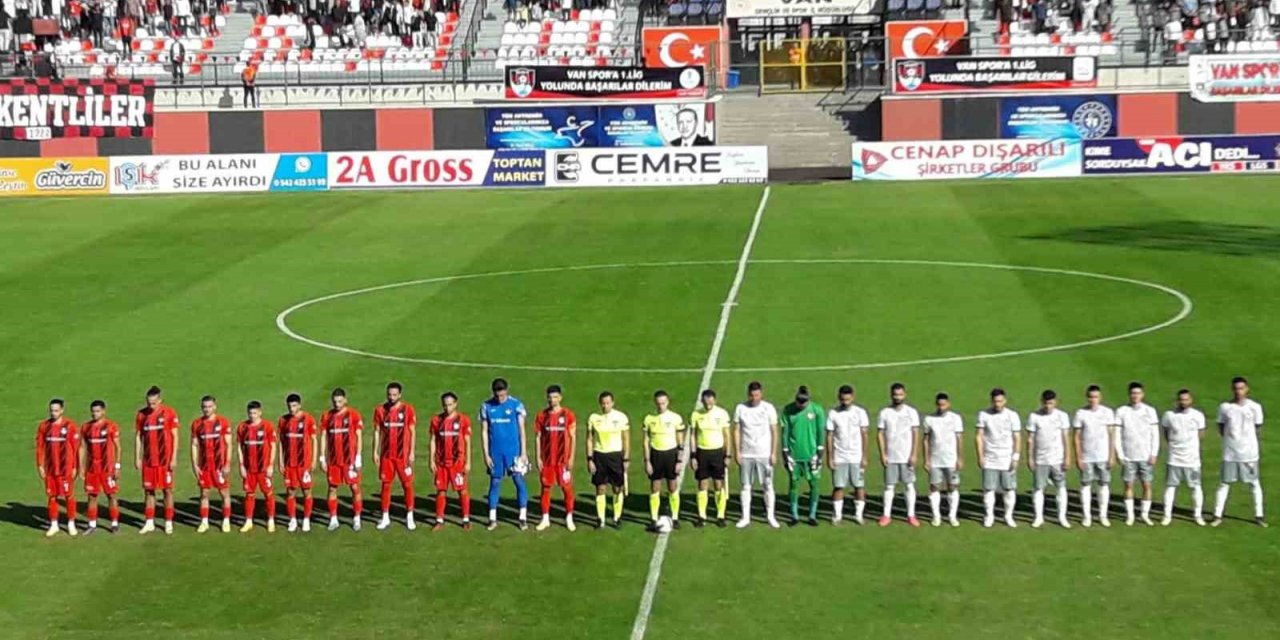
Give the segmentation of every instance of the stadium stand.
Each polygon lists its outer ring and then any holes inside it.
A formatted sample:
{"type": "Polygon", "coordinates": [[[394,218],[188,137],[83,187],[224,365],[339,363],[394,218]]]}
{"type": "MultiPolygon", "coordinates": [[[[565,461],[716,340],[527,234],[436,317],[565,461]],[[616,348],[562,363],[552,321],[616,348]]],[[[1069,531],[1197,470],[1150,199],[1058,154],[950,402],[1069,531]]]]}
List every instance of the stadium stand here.
{"type": "Polygon", "coordinates": [[[490,61],[497,70],[514,65],[556,65],[579,66],[628,65],[636,64],[635,33],[638,19],[637,6],[613,4],[579,9],[560,9],[548,4],[546,8],[536,2],[509,6],[505,14],[483,22],[475,46],[476,59],[490,61]]]}

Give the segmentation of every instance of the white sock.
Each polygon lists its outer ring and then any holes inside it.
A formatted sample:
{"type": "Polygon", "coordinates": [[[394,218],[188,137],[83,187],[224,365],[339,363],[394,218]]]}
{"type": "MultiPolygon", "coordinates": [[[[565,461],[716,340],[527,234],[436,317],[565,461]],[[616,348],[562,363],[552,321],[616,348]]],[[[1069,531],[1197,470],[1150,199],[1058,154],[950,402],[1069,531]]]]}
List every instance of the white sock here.
{"type": "Polygon", "coordinates": [[[1014,516],[1014,512],[1016,504],[1016,497],[1017,495],[1015,491],[1006,491],[1004,495],[1004,515],[1007,520],[1012,520],[1014,516]]]}
{"type": "Polygon", "coordinates": [[[941,518],[940,512],[941,502],[941,496],[939,492],[930,490],[929,495],[929,499],[933,519],[937,520],[941,518]]]}
{"type": "Polygon", "coordinates": [[[771,521],[775,519],[776,497],[774,490],[772,486],[767,486],[764,491],[765,506],[767,519],[771,521]]]}
{"type": "Polygon", "coordinates": [[[866,503],[865,504],[865,500],[855,500],[855,518],[860,519],[863,517],[866,503]]]}
{"type": "Polygon", "coordinates": [[[1143,519],[1149,519],[1151,509],[1152,501],[1148,499],[1143,499],[1141,503],[1142,515],[1143,519]]]}
{"type": "Polygon", "coordinates": [[[894,487],[890,487],[885,490],[883,498],[883,506],[882,517],[889,517],[891,513],[894,496],[894,487]]]}
{"type": "Polygon", "coordinates": [[[1204,496],[1203,490],[1201,486],[1197,486],[1192,488],[1193,496],[1193,506],[1195,517],[1202,517],[1204,496]]]}
{"type": "Polygon", "coordinates": [[[1080,492],[1082,507],[1081,506],[1083,517],[1087,519],[1091,517],[1091,509],[1092,495],[1091,486],[1085,485],[1081,488],[1080,492]]]}
{"type": "Polygon", "coordinates": [[[751,486],[747,485],[742,488],[740,495],[740,501],[742,513],[742,519],[746,520],[750,519],[752,496],[751,486]]]}
{"type": "Polygon", "coordinates": [[[522,522],[527,519],[527,507],[521,507],[519,510],[519,518],[522,522]]]}
{"type": "Polygon", "coordinates": [[[916,490],[914,484],[907,484],[906,488],[905,497],[908,517],[912,518],[916,517],[916,490]]]}
{"type": "Polygon", "coordinates": [[[497,518],[497,510],[495,509],[490,509],[489,512],[489,521],[495,521],[497,518]]]}
{"type": "Polygon", "coordinates": [[[1044,494],[1043,490],[1036,490],[1033,494],[1033,500],[1035,520],[1039,521],[1043,519],[1044,498],[1044,494]]]}
{"type": "Polygon", "coordinates": [[[201,524],[204,525],[208,525],[209,521],[210,520],[206,517],[202,517],[201,520],[201,524]]]}
{"type": "Polygon", "coordinates": [[[956,519],[958,514],[959,496],[959,490],[953,490],[949,492],[949,515],[950,519],[956,519]]]}
{"type": "Polygon", "coordinates": [[[1067,519],[1069,498],[1069,494],[1065,482],[1057,486],[1057,491],[1056,496],[1058,511],[1058,516],[1060,521],[1064,521],[1067,519]]]}
{"type": "Polygon", "coordinates": [[[1263,493],[1260,481],[1256,481],[1252,483],[1252,491],[1255,509],[1255,518],[1264,518],[1264,512],[1263,493]]]}
{"type": "Polygon", "coordinates": [[[1215,500],[1214,513],[1214,518],[1221,518],[1224,512],[1226,502],[1229,496],[1230,486],[1224,483],[1225,484],[1220,484],[1216,492],[1215,500]]]}
{"type": "Polygon", "coordinates": [[[150,525],[154,526],[154,519],[152,518],[148,518],[145,522],[146,525],[150,525]]]}
{"type": "Polygon", "coordinates": [[[1171,486],[1166,488],[1164,495],[1164,518],[1168,519],[1172,517],[1172,513],[1176,492],[1176,487],[1171,486]]]}
{"type": "Polygon", "coordinates": [[[1110,493],[1109,485],[1102,485],[1099,489],[1099,501],[1098,514],[1100,519],[1104,519],[1108,518],[1110,493]]]}
{"type": "Polygon", "coordinates": [[[983,494],[983,498],[985,510],[986,519],[994,519],[995,495],[993,491],[985,491],[983,494]]]}
{"type": "Polygon", "coordinates": [[[88,528],[92,529],[96,528],[98,524],[96,520],[94,520],[88,522],[88,528]]]}
{"type": "Polygon", "coordinates": [[[843,517],[843,509],[844,503],[843,499],[839,500],[833,500],[834,520],[840,521],[843,517]]]}
{"type": "Polygon", "coordinates": [[[1134,498],[1125,498],[1124,501],[1127,519],[1134,519],[1134,498]]]}

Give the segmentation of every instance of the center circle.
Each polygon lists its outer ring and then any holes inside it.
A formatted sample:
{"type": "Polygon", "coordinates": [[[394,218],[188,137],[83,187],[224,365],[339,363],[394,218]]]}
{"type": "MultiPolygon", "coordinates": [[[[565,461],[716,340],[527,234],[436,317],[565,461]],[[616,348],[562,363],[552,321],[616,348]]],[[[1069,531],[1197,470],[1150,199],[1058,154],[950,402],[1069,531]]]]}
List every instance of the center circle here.
{"type": "MultiPolygon", "coordinates": [[[[289,338],[332,351],[393,362],[470,368],[599,373],[699,373],[732,275],[734,260],[582,265],[440,276],[344,291],[300,302],[278,313],[276,327],[289,338]],[[491,352],[507,338],[520,349],[499,358],[454,359],[431,354],[401,355],[365,345],[404,343],[404,336],[427,336],[438,352],[491,352]],[[574,355],[613,358],[632,366],[574,365],[574,355]],[[537,364],[538,354],[570,354],[564,362],[537,364]],[[699,283],[714,294],[672,295],[699,283]],[[689,364],[657,361],[654,354],[680,354],[689,364]],[[343,344],[314,337],[335,332],[348,337],[343,344]],[[513,327],[532,329],[530,335],[503,335],[513,327]],[[601,277],[601,273],[624,273],[635,281],[601,277]],[[405,292],[416,288],[421,301],[405,292]],[[521,287],[510,286],[513,279],[521,279],[521,287]],[[371,317],[387,318],[379,325],[371,317]],[[600,331],[580,331],[590,325],[600,331]]],[[[815,329],[802,314],[791,316],[792,300],[825,281],[844,287],[850,264],[873,273],[849,294],[848,311],[815,293],[814,313],[829,317],[820,339],[830,342],[828,331],[848,325],[860,334],[876,334],[882,328],[866,324],[869,319],[891,329],[907,327],[925,332],[914,341],[934,348],[955,346],[928,334],[940,327],[920,319],[936,306],[940,311],[975,296],[991,300],[990,309],[999,312],[1000,288],[1021,287],[1030,295],[1095,297],[1096,317],[1104,319],[1101,335],[1096,323],[1070,327],[1077,339],[1062,341],[1055,325],[1026,337],[1011,329],[1005,333],[1032,343],[1008,344],[1009,335],[986,334],[982,325],[964,326],[968,312],[952,316],[948,337],[989,343],[977,352],[914,353],[898,344],[883,353],[874,349],[885,340],[863,335],[872,353],[860,354],[854,362],[810,362],[811,354],[766,355],[769,367],[725,356],[717,372],[767,372],[868,369],[982,360],[1068,350],[1127,339],[1166,328],[1189,316],[1194,306],[1188,295],[1165,285],[1113,275],[1057,268],[947,261],[849,258],[804,260],[762,259],[749,261],[747,282],[729,325],[726,352],[739,340],[759,344],[774,331],[802,332],[815,329]],[[1176,304],[1176,311],[1160,320],[1105,327],[1106,312],[1122,301],[1130,309],[1139,295],[1176,304]],[[815,270],[827,278],[805,278],[803,288],[795,285],[797,269],[815,270]],[[842,323],[841,312],[863,321],[842,323]],[[1039,275],[1052,287],[1039,287],[1039,275]],[[922,282],[937,289],[918,290],[922,282]]],[[[1061,311],[1089,317],[1067,301],[1061,311]]]]}

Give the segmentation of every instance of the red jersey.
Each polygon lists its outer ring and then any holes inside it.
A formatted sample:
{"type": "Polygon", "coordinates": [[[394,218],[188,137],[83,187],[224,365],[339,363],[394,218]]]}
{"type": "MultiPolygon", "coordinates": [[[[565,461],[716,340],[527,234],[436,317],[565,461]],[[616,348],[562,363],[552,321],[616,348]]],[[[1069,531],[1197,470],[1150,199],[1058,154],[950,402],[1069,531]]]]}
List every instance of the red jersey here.
{"type": "Polygon", "coordinates": [[[119,439],[119,426],[113,421],[105,418],[100,420],[91,420],[83,424],[81,428],[81,443],[86,449],[86,473],[109,473],[114,471],[114,467],[117,462],[116,455],[116,449],[119,439]]]}
{"type": "Polygon", "coordinates": [[[197,468],[216,471],[228,468],[230,460],[227,444],[231,431],[230,421],[224,416],[216,415],[212,418],[198,417],[191,425],[192,438],[197,443],[198,453],[197,468]]]}
{"type": "Polygon", "coordinates": [[[237,439],[243,467],[248,474],[255,474],[264,473],[272,463],[271,458],[272,448],[276,440],[275,428],[269,420],[263,419],[256,425],[246,420],[239,424],[237,432],[237,439]]]}
{"type": "Polygon", "coordinates": [[[39,423],[36,439],[36,448],[37,464],[43,467],[47,476],[58,477],[69,477],[75,474],[78,465],[79,443],[79,432],[74,422],[64,416],[56,421],[47,419],[39,423]]]}
{"type": "Polygon", "coordinates": [[[285,468],[311,468],[313,453],[313,440],[316,433],[316,423],[314,419],[309,413],[302,411],[296,416],[287,413],[279,419],[279,441],[281,445],[285,468]]]}
{"type": "Polygon", "coordinates": [[[461,412],[454,415],[436,414],[431,419],[431,434],[436,445],[435,460],[437,466],[450,467],[460,464],[464,464],[469,454],[466,441],[471,433],[471,426],[469,417],[461,412]]]}
{"type": "Polygon", "coordinates": [[[156,408],[145,407],[138,411],[135,420],[135,430],[141,436],[143,467],[167,467],[175,450],[175,432],[180,428],[178,418],[175,411],[166,405],[161,405],[156,408]]]}
{"type": "Polygon", "coordinates": [[[543,465],[567,465],[572,452],[570,439],[576,426],[576,418],[571,410],[563,407],[557,410],[545,408],[537,413],[535,420],[535,432],[539,438],[540,455],[543,465]]]}
{"type": "Polygon", "coordinates": [[[406,462],[410,457],[413,441],[413,431],[416,427],[416,413],[412,405],[405,402],[400,402],[395,405],[381,404],[374,410],[374,420],[380,436],[380,457],[406,462]]]}
{"type": "Polygon", "coordinates": [[[357,456],[360,434],[363,428],[362,418],[356,409],[347,406],[342,411],[328,410],[322,415],[321,427],[325,440],[328,457],[326,463],[340,467],[352,466],[357,456]]]}

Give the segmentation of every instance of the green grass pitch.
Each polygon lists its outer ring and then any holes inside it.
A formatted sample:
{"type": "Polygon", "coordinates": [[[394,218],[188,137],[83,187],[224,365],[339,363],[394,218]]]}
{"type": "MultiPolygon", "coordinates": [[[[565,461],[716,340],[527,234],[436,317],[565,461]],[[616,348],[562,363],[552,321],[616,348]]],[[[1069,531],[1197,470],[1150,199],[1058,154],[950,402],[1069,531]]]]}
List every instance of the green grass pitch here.
{"type": "MultiPolygon", "coordinates": [[[[668,389],[681,412],[692,408],[724,301],[764,188],[745,186],[709,189],[422,192],[5,201],[0,219],[1,450],[8,462],[0,468],[0,636],[16,638],[164,634],[198,637],[626,638],[632,631],[653,549],[641,464],[632,464],[630,520],[620,531],[423,530],[287,534],[198,534],[182,523],[174,535],[43,538],[44,494],[31,462],[34,430],[49,397],[64,396],[77,423],[99,396],[126,430],[125,460],[132,456],[131,418],[149,384],[160,384],[186,426],[205,392],[235,421],[252,398],[279,416],[284,394],[297,390],[318,414],[331,387],[343,385],[367,417],[393,378],[425,417],[449,388],[473,414],[493,377],[502,374],[531,409],[540,406],[543,386],[559,382],[582,422],[606,387],[638,424],[654,388],[668,389]],[[324,349],[288,337],[275,324],[282,309],[328,294],[422,279],[430,282],[339,298],[297,309],[286,318],[290,330],[317,342],[400,358],[395,362],[324,349]],[[476,368],[412,360],[508,364],[476,368]]],[[[1274,334],[1280,305],[1280,178],[773,186],[712,382],[728,405],[756,378],[779,407],[804,383],[828,406],[839,383],[852,382],[872,413],[885,401],[888,383],[902,380],[923,412],[938,389],[950,392],[967,428],[962,514],[981,510],[971,440],[973,419],[991,386],[1003,386],[1024,415],[1042,388],[1056,388],[1071,410],[1094,381],[1116,405],[1129,379],[1143,380],[1160,411],[1178,387],[1189,386],[1210,418],[1232,375],[1249,375],[1257,399],[1280,416],[1280,346],[1274,334]],[[1177,294],[1141,284],[1061,272],[1085,272],[1160,285],[1185,295],[1195,306],[1180,322],[1118,341],[1106,338],[1168,323],[1185,309],[1177,294]],[[995,358],[963,357],[1094,341],[1098,344],[995,358]],[[988,268],[936,262],[1033,267],[1045,270],[988,268]]],[[[1135,634],[1185,638],[1280,637],[1280,534],[1251,525],[1249,493],[1235,489],[1223,528],[1199,529],[1182,514],[1170,528],[983,529],[971,519],[958,528],[865,527],[682,529],[671,535],[646,637],[1105,637],[1135,634]]],[[[1278,450],[1270,427],[1263,432],[1263,475],[1272,514],[1280,507],[1280,484],[1268,473],[1278,450]]],[[[177,479],[180,519],[190,522],[196,493],[184,446],[177,479]]],[[[1206,502],[1211,506],[1221,446],[1212,431],[1205,439],[1206,502]]],[[[123,479],[127,526],[142,510],[138,474],[127,466],[123,479]]],[[[594,517],[584,468],[577,470],[580,524],[594,517]]],[[[881,474],[871,457],[868,513],[877,513],[881,474]]],[[[425,477],[418,480],[419,520],[428,522],[432,496],[425,477]]],[[[366,518],[377,513],[375,474],[366,473],[366,518]]],[[[477,455],[472,498],[482,502],[486,481],[477,455]]],[[[1023,471],[1018,509],[1030,510],[1030,476],[1023,471]]],[[[692,477],[686,479],[685,515],[693,513],[692,477]]]]}

